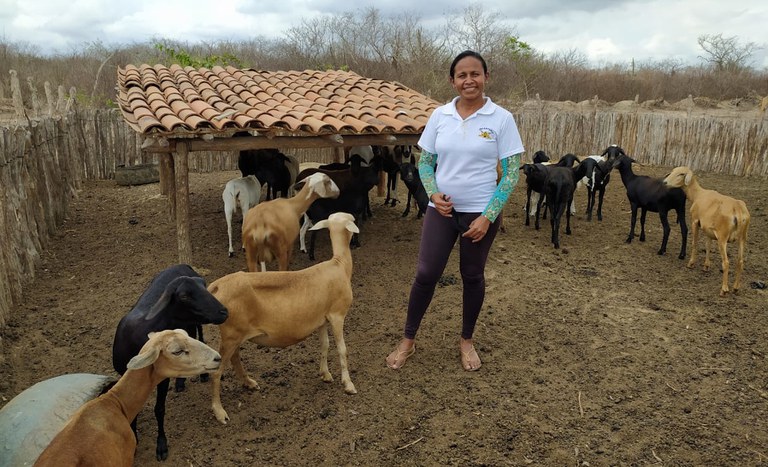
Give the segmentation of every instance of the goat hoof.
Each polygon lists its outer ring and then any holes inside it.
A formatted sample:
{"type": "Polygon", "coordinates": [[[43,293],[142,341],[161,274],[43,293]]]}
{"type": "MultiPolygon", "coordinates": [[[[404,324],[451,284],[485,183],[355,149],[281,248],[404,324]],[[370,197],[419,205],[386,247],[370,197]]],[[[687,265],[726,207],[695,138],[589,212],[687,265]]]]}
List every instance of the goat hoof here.
{"type": "Polygon", "coordinates": [[[228,255],[230,258],[234,256],[234,252],[229,252],[228,255]]]}
{"type": "Polygon", "coordinates": [[[159,461],[163,461],[167,460],[168,456],[168,452],[167,439],[164,437],[159,437],[156,449],[156,459],[159,461]]]}
{"type": "Polygon", "coordinates": [[[230,419],[226,411],[222,409],[218,410],[214,410],[215,416],[217,420],[221,423],[225,425],[230,421],[230,419]]]}
{"type": "Polygon", "coordinates": [[[678,259],[683,260],[681,259],[685,259],[685,254],[680,254],[678,257],[678,259]]]}
{"type": "Polygon", "coordinates": [[[665,253],[665,251],[664,250],[660,250],[656,253],[659,255],[664,255],[665,253]]]}
{"type": "Polygon", "coordinates": [[[255,390],[259,389],[259,385],[253,378],[249,377],[246,376],[246,377],[243,383],[245,387],[249,388],[247,389],[255,390]]]}
{"type": "Polygon", "coordinates": [[[208,382],[209,380],[209,374],[205,373],[204,373],[200,375],[200,382],[208,382]]]}

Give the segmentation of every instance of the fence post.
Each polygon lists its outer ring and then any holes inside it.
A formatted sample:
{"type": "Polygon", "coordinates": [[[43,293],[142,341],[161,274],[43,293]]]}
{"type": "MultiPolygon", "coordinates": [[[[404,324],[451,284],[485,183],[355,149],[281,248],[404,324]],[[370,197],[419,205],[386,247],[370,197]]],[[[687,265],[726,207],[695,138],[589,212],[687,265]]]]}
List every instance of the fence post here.
{"type": "Polygon", "coordinates": [[[22,119],[24,116],[24,108],[20,85],[17,72],[14,70],[10,70],[9,72],[11,76],[11,86],[13,103],[16,115],[17,118],[22,119]]]}
{"type": "Polygon", "coordinates": [[[57,89],[58,91],[58,99],[56,105],[55,111],[58,115],[62,113],[65,106],[66,98],[66,94],[63,85],[59,85],[57,89]]]}
{"type": "Polygon", "coordinates": [[[38,100],[37,91],[35,87],[33,82],[33,78],[31,76],[27,78],[27,82],[30,92],[32,106],[33,116],[37,118],[40,114],[40,105],[38,100]]]}
{"type": "Polygon", "coordinates": [[[47,116],[53,116],[54,112],[55,103],[53,94],[50,82],[46,81],[44,84],[45,95],[46,95],[47,108],[46,112],[47,116]]]}

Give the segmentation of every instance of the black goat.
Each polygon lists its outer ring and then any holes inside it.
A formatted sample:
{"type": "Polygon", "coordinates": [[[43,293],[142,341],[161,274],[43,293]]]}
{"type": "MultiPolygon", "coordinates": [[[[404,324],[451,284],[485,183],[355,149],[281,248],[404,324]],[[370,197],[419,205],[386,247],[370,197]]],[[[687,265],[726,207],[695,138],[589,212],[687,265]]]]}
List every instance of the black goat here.
{"type": "Polygon", "coordinates": [[[551,160],[543,150],[540,150],[535,152],[533,158],[533,162],[534,164],[539,163],[549,162],[551,160]]]}
{"type": "Polygon", "coordinates": [[[536,215],[536,229],[539,230],[539,210],[544,204],[544,210],[540,217],[546,220],[549,203],[545,204],[544,183],[547,173],[547,169],[551,167],[562,167],[571,168],[581,161],[573,154],[569,153],[563,156],[554,164],[546,164],[550,160],[543,151],[537,151],[534,156],[534,164],[524,164],[520,168],[526,177],[526,199],[525,212],[526,210],[525,223],[526,226],[530,225],[530,216],[536,215]],[[533,193],[536,193],[536,207],[534,211],[531,210],[531,199],[533,193]]]}
{"type": "MultiPolygon", "coordinates": [[[[538,208],[542,199],[541,194],[544,188],[544,183],[547,173],[547,167],[540,163],[532,164],[525,163],[520,167],[526,178],[525,226],[530,226],[530,216],[536,215],[536,229],[539,230],[538,218],[538,208]],[[534,191],[540,196],[536,199],[537,206],[537,211],[533,213],[531,203],[531,196],[534,191]]],[[[546,220],[546,212],[542,214],[546,220]]]]}
{"type": "Polygon", "coordinates": [[[663,229],[663,237],[661,246],[658,252],[659,256],[665,254],[669,235],[671,230],[668,220],[668,212],[674,209],[677,213],[677,221],[680,225],[682,242],[679,259],[684,259],[686,255],[687,237],[688,230],[685,217],[686,196],[682,189],[669,187],[664,184],[662,179],[657,179],[646,176],[638,176],[633,173],[631,165],[635,160],[625,155],[619,155],[613,163],[613,167],[618,169],[627,192],[627,197],[631,206],[631,223],[630,230],[626,243],[630,243],[635,235],[635,228],[637,217],[637,209],[641,210],[640,222],[641,224],[640,241],[645,241],[645,220],[647,211],[658,212],[663,229]]]}
{"type": "Polygon", "coordinates": [[[417,219],[419,219],[425,214],[429,200],[425,189],[422,182],[417,168],[413,161],[413,157],[411,155],[411,162],[405,162],[400,165],[400,177],[408,189],[407,202],[406,207],[401,217],[407,217],[410,211],[412,197],[415,201],[418,208],[417,219]]]}
{"type": "Polygon", "coordinates": [[[283,197],[287,197],[291,183],[291,174],[287,165],[291,163],[289,158],[278,150],[273,148],[265,148],[267,149],[245,150],[240,151],[238,159],[238,167],[244,177],[248,175],[255,175],[259,181],[267,186],[266,195],[267,200],[273,199],[278,197],[278,193],[281,193],[283,197]]]}
{"type": "MultiPolygon", "coordinates": [[[[379,164],[380,158],[375,158],[370,166],[362,166],[361,159],[353,155],[350,161],[350,169],[346,171],[330,171],[326,172],[339,188],[340,192],[338,198],[333,199],[327,198],[319,198],[312,203],[305,213],[304,220],[300,233],[300,251],[307,251],[310,261],[315,259],[314,253],[317,230],[311,231],[308,250],[305,241],[306,233],[310,226],[329,217],[334,212],[346,212],[351,214],[355,217],[357,226],[361,226],[369,206],[369,190],[377,185],[381,169],[379,164]]],[[[359,233],[354,233],[351,240],[351,246],[360,247],[359,233]]],[[[310,171],[319,169],[306,169],[310,171]]]]}
{"type": "Polygon", "coordinates": [[[378,152],[382,158],[382,169],[387,175],[387,192],[384,204],[393,207],[399,202],[396,192],[398,175],[400,171],[401,164],[406,160],[411,157],[412,151],[411,146],[407,145],[396,145],[394,146],[382,146],[374,147],[374,152],[378,152]]]}
{"type": "Polygon", "coordinates": [[[597,217],[598,221],[602,221],[602,210],[604,195],[608,184],[610,180],[610,173],[612,169],[612,162],[604,160],[598,160],[592,157],[587,157],[581,162],[576,170],[576,181],[584,181],[587,189],[587,206],[586,210],[587,216],[587,221],[591,221],[593,212],[595,205],[595,198],[598,197],[597,210],[597,217]]]}
{"type": "MultiPolygon", "coordinates": [[[[570,167],[550,166],[545,168],[546,176],[543,185],[542,197],[538,200],[538,207],[536,217],[536,227],[538,230],[539,224],[539,213],[541,209],[542,198],[546,199],[547,206],[551,215],[550,221],[551,225],[551,241],[555,248],[560,248],[559,235],[560,224],[563,212],[564,210],[566,214],[566,228],[565,233],[571,235],[570,221],[571,213],[569,208],[573,200],[573,196],[575,189],[575,170],[570,167]]],[[[536,167],[545,167],[539,165],[536,167]]]]}
{"type": "MultiPolygon", "coordinates": [[[[196,336],[203,342],[202,324],[220,324],[226,320],[228,313],[225,307],[208,291],[204,280],[188,265],[181,264],[169,267],[155,276],[129,313],[124,316],[118,324],[113,344],[113,367],[120,375],[125,374],[129,360],[136,356],[147,341],[150,332],[181,328],[191,336],[196,336]]],[[[170,381],[166,378],[157,387],[156,405],[154,410],[158,426],[156,454],[157,460],[165,460],[168,456],[167,440],[164,429],[165,403],[170,381]]],[[[184,391],[184,378],[176,378],[175,391],[184,391]]],[[[137,434],[137,420],[134,419],[131,424],[134,434],[137,434]]],[[[207,374],[200,377],[204,382],[207,378],[207,374]]]]}

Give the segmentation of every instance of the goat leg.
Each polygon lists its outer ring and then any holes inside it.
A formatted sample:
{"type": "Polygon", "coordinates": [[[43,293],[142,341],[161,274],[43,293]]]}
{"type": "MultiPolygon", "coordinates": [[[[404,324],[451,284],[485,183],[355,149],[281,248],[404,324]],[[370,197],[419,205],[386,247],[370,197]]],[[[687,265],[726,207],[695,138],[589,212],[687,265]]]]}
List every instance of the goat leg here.
{"type": "Polygon", "coordinates": [[[356,394],[357,390],[351,380],[349,372],[347,350],[345,343],[343,332],[344,316],[334,313],[328,315],[328,319],[335,340],[340,361],[341,373],[341,378],[344,389],[347,394],[356,394]]]}
{"type": "Polygon", "coordinates": [[[168,447],[166,435],[164,430],[165,404],[170,383],[170,379],[167,378],[158,384],[157,389],[156,402],[154,412],[157,422],[158,429],[156,451],[156,459],[159,461],[165,461],[168,457],[168,447]]]}
{"type": "Polygon", "coordinates": [[[727,237],[725,238],[718,238],[717,241],[721,258],[721,266],[723,271],[722,280],[722,285],[720,293],[721,297],[726,295],[729,291],[729,260],[727,252],[727,237]]]}
{"type": "Polygon", "coordinates": [[[644,242],[645,240],[645,223],[647,211],[647,209],[643,207],[641,208],[640,223],[640,232],[639,241],[644,242]]]}
{"type": "Polygon", "coordinates": [[[405,209],[401,216],[402,217],[406,217],[409,213],[411,205],[412,194],[410,190],[409,189],[407,196],[407,201],[405,209]]]}
{"type": "Polygon", "coordinates": [[[688,229],[687,224],[685,218],[685,206],[683,206],[682,209],[678,210],[678,223],[680,224],[682,241],[681,246],[681,250],[678,259],[684,259],[686,255],[687,249],[687,237],[688,229]]]}
{"type": "Polygon", "coordinates": [[[318,330],[320,341],[321,352],[320,359],[320,373],[321,377],[324,382],[333,382],[333,377],[329,370],[328,363],[329,341],[327,322],[325,322],[318,330]]]}
{"type": "Polygon", "coordinates": [[[637,218],[637,211],[638,207],[635,203],[631,207],[631,222],[630,231],[626,243],[631,243],[635,235],[635,231],[637,218]]]}
{"type": "Polygon", "coordinates": [[[598,221],[602,221],[602,212],[603,200],[605,192],[605,189],[601,189],[599,192],[597,212],[597,217],[598,221]]]}
{"type": "Polygon", "coordinates": [[[661,246],[658,252],[658,255],[663,255],[665,254],[669,236],[671,229],[669,225],[668,218],[668,212],[660,212],[659,214],[662,226],[663,232],[663,237],[661,246]]]}

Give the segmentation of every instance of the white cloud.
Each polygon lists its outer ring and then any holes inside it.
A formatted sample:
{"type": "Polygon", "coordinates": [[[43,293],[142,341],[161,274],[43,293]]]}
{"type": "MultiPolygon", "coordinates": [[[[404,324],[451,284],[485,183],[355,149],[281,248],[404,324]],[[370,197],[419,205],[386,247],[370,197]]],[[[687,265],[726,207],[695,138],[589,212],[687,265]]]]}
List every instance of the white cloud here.
{"type": "MultiPolygon", "coordinates": [[[[416,15],[428,26],[443,25],[447,14],[460,12],[470,4],[464,0],[395,0],[385,1],[359,0],[353,4],[340,0],[282,0],[276,3],[257,0],[133,0],[116,3],[112,0],[0,0],[0,36],[4,41],[35,44],[44,52],[64,51],[95,41],[111,44],[125,44],[165,38],[189,42],[225,40],[239,41],[261,36],[278,38],[301,21],[323,15],[333,15],[375,7],[384,17],[405,14],[416,15]]],[[[725,36],[737,36],[742,43],[754,42],[766,48],[755,53],[755,65],[768,67],[768,2],[744,0],[621,0],[608,3],[602,0],[486,0],[479,4],[487,12],[495,12],[499,21],[515,29],[522,39],[543,53],[566,52],[575,49],[598,61],[625,60],[629,57],[639,60],[661,60],[673,58],[696,64],[700,50],[696,41],[700,35],[721,33],[725,36]]]]}

